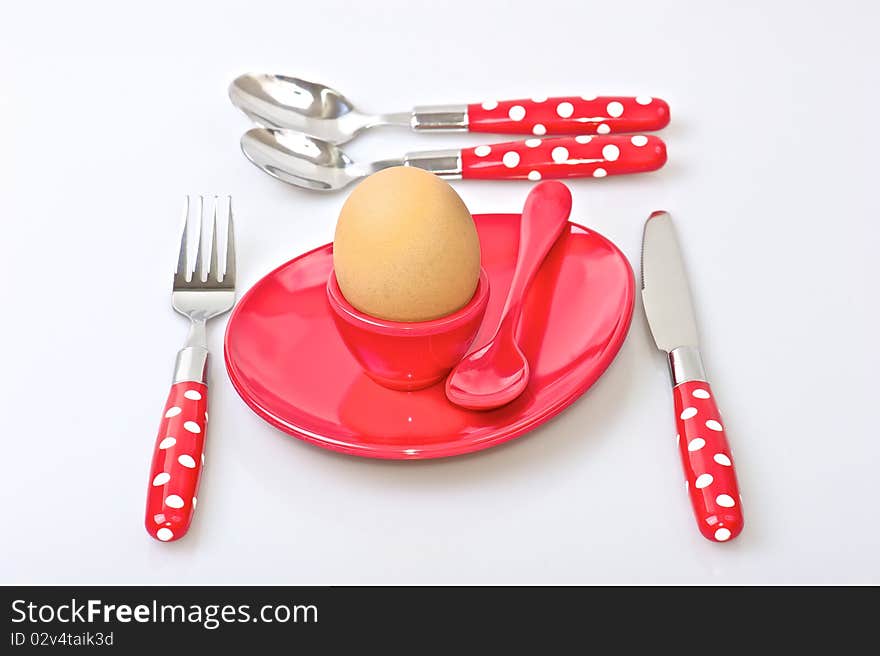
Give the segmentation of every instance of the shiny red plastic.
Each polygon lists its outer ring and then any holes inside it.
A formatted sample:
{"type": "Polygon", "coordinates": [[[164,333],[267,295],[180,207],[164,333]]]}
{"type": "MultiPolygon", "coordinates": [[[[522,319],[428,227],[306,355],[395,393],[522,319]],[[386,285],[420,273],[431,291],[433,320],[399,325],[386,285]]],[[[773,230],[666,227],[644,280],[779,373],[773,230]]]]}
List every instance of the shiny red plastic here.
{"type": "Polygon", "coordinates": [[[573,96],[544,99],[527,99],[504,101],[490,101],[468,105],[468,129],[472,132],[545,135],[626,133],[660,130],[670,122],[669,105],[663,100],[646,96],[628,97],[606,96],[573,96]]]}
{"type": "Polygon", "coordinates": [[[155,445],[149,479],[145,521],[146,530],[152,537],[165,542],[180,539],[189,528],[197,502],[196,497],[204,459],[204,445],[208,420],[207,409],[207,386],[199,382],[182,382],[172,385],[166,404],[155,445]]]}
{"type": "Polygon", "coordinates": [[[529,364],[516,342],[516,330],[520,322],[522,307],[530,284],[553,245],[567,228],[572,204],[571,192],[566,185],[555,181],[546,181],[534,186],[526,198],[521,219],[517,262],[504,307],[488,343],[474,351],[456,365],[445,384],[447,399],[462,407],[477,410],[494,409],[512,401],[524,391],[529,379],[529,364]]]}
{"type": "Polygon", "coordinates": [[[729,541],[739,535],[743,527],[743,519],[741,501],[732,457],[717,407],[709,384],[702,381],[689,381],[674,387],[673,394],[678,434],[677,439],[686,477],[686,483],[700,532],[708,539],[717,542],[729,541]]]}
{"type": "Polygon", "coordinates": [[[602,178],[608,176],[651,171],[661,168],[667,160],[666,146],[659,137],[648,135],[620,136],[592,136],[567,137],[548,139],[533,139],[490,145],[484,145],[462,150],[462,177],[466,179],[527,179],[531,180],[585,177],[602,178]]]}
{"type": "MultiPolygon", "coordinates": [[[[518,341],[531,366],[531,379],[524,393],[510,404],[490,412],[467,411],[448,402],[442,382],[415,392],[392,391],[370,380],[336,334],[325,288],[332,266],[332,248],[329,244],[300,256],[264,276],[240,299],[229,320],[225,340],[225,358],[231,381],[245,402],[261,417],[283,431],[324,448],[360,456],[397,459],[419,459],[458,455],[490,447],[517,437],[555,416],[588,389],[611,363],[627,334],[632,316],[635,286],[632,270],[624,255],[609,241],[592,231],[572,223],[555,245],[531,285],[523,309],[518,341]]],[[[482,251],[482,265],[489,277],[491,292],[483,324],[473,344],[478,347],[491,337],[511,282],[518,250],[519,214],[474,215],[482,251]]]]}
{"type": "Polygon", "coordinates": [[[416,322],[397,322],[380,319],[360,312],[345,299],[332,272],[327,283],[327,294],[335,325],[342,340],[370,378],[386,387],[397,390],[418,390],[434,384],[441,380],[464,356],[476,335],[484,316],[490,295],[489,281],[485,271],[481,270],[477,288],[471,301],[463,308],[447,316],[432,321],[416,322]]]}

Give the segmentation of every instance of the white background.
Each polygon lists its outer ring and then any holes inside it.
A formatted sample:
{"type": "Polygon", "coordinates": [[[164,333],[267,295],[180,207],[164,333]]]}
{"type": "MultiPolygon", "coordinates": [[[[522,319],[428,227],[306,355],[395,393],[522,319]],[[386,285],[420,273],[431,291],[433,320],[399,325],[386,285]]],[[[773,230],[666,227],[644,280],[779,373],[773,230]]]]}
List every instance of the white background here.
{"type": "MultiPolygon", "coordinates": [[[[179,3],[14,3],[0,22],[0,162],[2,310],[0,583],[880,583],[877,298],[873,268],[880,232],[877,3],[866,2],[457,2],[322,2],[179,3]],[[152,541],[141,527],[148,465],[174,356],[186,329],[168,302],[184,193],[231,193],[236,201],[240,290],[299,252],[329,241],[345,193],[322,196],[288,187],[257,171],[239,152],[238,139],[249,123],[229,103],[225,90],[232,77],[247,71],[285,72],[333,85],[366,109],[390,111],[426,104],[536,95],[649,94],[669,100],[674,121],[664,132],[671,160],[659,174],[573,183],[574,217],[614,240],[637,267],[642,221],[655,208],[673,212],[686,251],[710,374],[738,464],[748,526],[738,541],[718,546],[699,537],[684,493],[664,358],[654,349],[639,305],[627,342],[606,375],[562,416],[522,439],[476,455],[434,462],[388,463],[337,455],[287,437],[257,419],[234,393],[218,357],[212,371],[211,432],[197,518],[187,539],[169,545],[152,541]]],[[[411,149],[487,142],[469,135],[416,135],[391,130],[368,135],[347,147],[353,157],[386,157],[411,149]]],[[[477,182],[454,185],[473,212],[518,211],[530,184],[477,182]]],[[[220,357],[225,318],[210,326],[211,349],[220,357]]]]}

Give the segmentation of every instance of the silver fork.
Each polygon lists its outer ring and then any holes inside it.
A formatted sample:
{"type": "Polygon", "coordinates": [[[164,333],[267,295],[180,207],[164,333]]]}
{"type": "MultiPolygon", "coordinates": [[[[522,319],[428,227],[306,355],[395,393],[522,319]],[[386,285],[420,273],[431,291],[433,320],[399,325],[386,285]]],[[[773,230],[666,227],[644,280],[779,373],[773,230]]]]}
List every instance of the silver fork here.
{"type": "Polygon", "coordinates": [[[230,310],[235,300],[235,254],[231,197],[226,205],[226,251],[224,268],[220,271],[217,241],[219,199],[214,195],[212,220],[213,224],[211,242],[206,247],[201,226],[205,207],[204,198],[200,195],[195,203],[187,196],[184,212],[184,224],[178,260],[173,281],[172,305],[175,310],[190,320],[189,334],[183,348],[178,352],[172,384],[155,444],[148,490],[145,523],[148,534],[161,541],[172,541],[181,538],[189,528],[197,502],[198,485],[204,460],[204,449],[208,420],[207,368],[208,354],[206,335],[206,321],[230,310]],[[188,265],[188,218],[193,204],[197,207],[198,227],[198,243],[194,268],[188,265]],[[206,270],[202,265],[205,258],[210,261],[206,270]]]}

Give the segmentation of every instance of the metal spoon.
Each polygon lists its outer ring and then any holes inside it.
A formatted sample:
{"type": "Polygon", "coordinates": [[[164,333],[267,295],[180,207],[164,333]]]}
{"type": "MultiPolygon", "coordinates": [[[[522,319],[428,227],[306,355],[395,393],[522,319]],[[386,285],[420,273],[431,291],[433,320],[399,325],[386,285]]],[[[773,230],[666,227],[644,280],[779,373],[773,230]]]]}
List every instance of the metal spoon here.
{"type": "Polygon", "coordinates": [[[350,101],[337,91],[329,87],[297,78],[279,75],[250,73],[237,77],[230,85],[228,93],[232,102],[255,122],[266,127],[293,129],[333,144],[343,144],[365,129],[381,125],[401,126],[419,130],[467,130],[467,107],[462,105],[424,106],[415,108],[411,111],[381,114],[368,114],[358,111],[350,101]]]}
{"type": "Polygon", "coordinates": [[[466,356],[455,368],[447,379],[445,388],[447,397],[454,404],[472,410],[490,410],[509,403],[522,394],[528,383],[530,375],[529,363],[517,344],[516,333],[526,292],[547,254],[566,228],[572,204],[571,192],[564,184],[554,181],[545,181],[535,186],[527,197],[521,218],[518,254],[511,286],[494,335],[487,344],[466,356]]]}
{"type": "Polygon", "coordinates": [[[473,148],[412,152],[398,158],[365,163],[355,163],[338,147],[328,142],[291,131],[262,128],[253,128],[241,137],[241,147],[247,158],[259,168],[281,181],[311,190],[330,191],[340,189],[352,182],[382,169],[394,166],[413,166],[432,172],[444,179],[486,179],[501,180],[591,177],[597,178],[659,169],[666,161],[666,147],[657,136],[602,135],[590,137],[563,137],[543,140],[531,139],[523,141],[479,146],[473,148]]]}
{"type": "Polygon", "coordinates": [[[660,129],[669,123],[669,107],[662,99],[645,96],[578,96],[488,101],[482,103],[415,106],[411,111],[382,114],[369,114],[358,111],[350,101],[337,91],[320,84],[289,76],[249,73],[236,78],[229,86],[229,96],[233,103],[255,122],[264,127],[293,129],[334,144],[346,143],[366,128],[383,125],[401,126],[420,131],[464,131],[543,136],[572,134],[593,135],[646,132],[660,129]]]}

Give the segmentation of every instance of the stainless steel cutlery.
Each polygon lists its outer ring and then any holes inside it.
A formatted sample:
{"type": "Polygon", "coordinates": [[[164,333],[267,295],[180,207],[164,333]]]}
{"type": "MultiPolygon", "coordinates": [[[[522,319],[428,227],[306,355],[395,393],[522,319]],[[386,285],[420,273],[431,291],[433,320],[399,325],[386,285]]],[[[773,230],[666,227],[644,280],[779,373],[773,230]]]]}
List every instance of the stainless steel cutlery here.
{"type": "Polygon", "coordinates": [[[241,147],[246,157],[256,166],[271,176],[289,184],[316,191],[334,191],[375,172],[393,166],[411,166],[421,168],[446,179],[526,179],[534,181],[555,178],[602,177],[656,170],[666,162],[666,147],[658,137],[642,135],[617,135],[562,137],[542,140],[537,139],[478,146],[473,148],[426,151],[408,153],[398,158],[367,162],[354,162],[339,146],[295,131],[260,128],[252,128],[241,137],[241,147]]]}
{"type": "Polygon", "coordinates": [[[653,212],[644,227],[642,258],[642,297],[648,322],[658,349],[667,353],[672,383],[678,446],[685,472],[687,487],[700,532],[710,541],[723,542],[733,539],[741,532],[743,525],[741,500],[732,456],[718,409],[701,359],[697,327],[685,267],[671,217],[667,212],[653,212]]]}
{"type": "Polygon", "coordinates": [[[188,531],[197,503],[198,487],[204,461],[204,449],[208,423],[208,380],[207,373],[208,353],[206,323],[211,319],[230,310],[235,302],[235,250],[231,198],[224,203],[215,196],[212,204],[210,241],[206,240],[202,225],[205,208],[204,198],[200,196],[195,199],[187,196],[184,213],[184,225],[180,243],[178,261],[173,278],[172,307],[189,320],[189,333],[183,348],[178,352],[172,383],[155,443],[149,479],[145,523],[146,531],[156,539],[167,542],[181,538],[188,531]],[[189,262],[189,216],[194,211],[197,230],[196,261],[189,262]],[[218,229],[222,225],[226,233],[226,252],[221,261],[218,246],[218,229]]]}
{"type": "Polygon", "coordinates": [[[630,133],[659,130],[669,123],[669,107],[662,99],[645,96],[608,96],[586,95],[551,98],[541,97],[502,101],[492,100],[479,103],[419,106],[409,111],[375,114],[361,112],[341,93],[327,86],[290,76],[248,73],[238,77],[230,84],[229,95],[232,102],[257,124],[266,127],[292,129],[333,144],[345,143],[367,128],[384,125],[410,128],[419,131],[463,131],[543,136],[548,135],[630,133]]]}
{"type": "Polygon", "coordinates": [[[279,180],[310,190],[332,191],[388,166],[417,166],[447,179],[529,179],[595,177],[655,170],[666,162],[666,145],[657,137],[636,134],[623,140],[616,135],[652,131],[665,127],[669,121],[669,106],[661,99],[648,96],[596,96],[534,97],[525,99],[450,105],[420,106],[406,112],[384,113],[364,113],[339,92],[324,85],[289,76],[251,73],[237,77],[229,86],[229,96],[233,103],[260,127],[243,135],[240,145],[247,158],[259,168],[279,180]],[[419,131],[464,131],[531,136],[523,141],[484,145],[468,149],[450,149],[410,153],[400,157],[358,164],[337,147],[366,129],[382,125],[404,127],[419,131]],[[541,140],[544,135],[571,135],[564,138],[541,140]]]}

